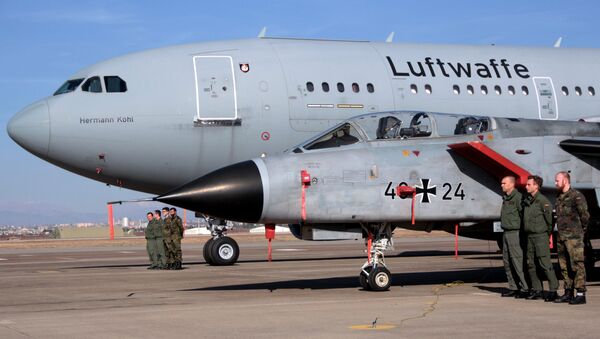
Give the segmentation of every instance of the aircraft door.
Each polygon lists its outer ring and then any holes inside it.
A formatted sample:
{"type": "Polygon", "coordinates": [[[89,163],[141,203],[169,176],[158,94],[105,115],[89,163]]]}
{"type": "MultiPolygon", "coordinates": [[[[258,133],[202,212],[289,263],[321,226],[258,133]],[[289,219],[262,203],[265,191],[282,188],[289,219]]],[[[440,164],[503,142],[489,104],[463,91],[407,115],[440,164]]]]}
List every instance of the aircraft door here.
{"type": "Polygon", "coordinates": [[[193,59],[195,80],[197,120],[235,120],[238,118],[237,113],[237,106],[236,89],[232,57],[230,56],[211,56],[194,56],[193,59]]]}
{"type": "Polygon", "coordinates": [[[552,81],[551,77],[534,77],[533,79],[537,97],[538,104],[539,114],[540,119],[545,120],[558,120],[558,110],[554,87],[552,81]]]}

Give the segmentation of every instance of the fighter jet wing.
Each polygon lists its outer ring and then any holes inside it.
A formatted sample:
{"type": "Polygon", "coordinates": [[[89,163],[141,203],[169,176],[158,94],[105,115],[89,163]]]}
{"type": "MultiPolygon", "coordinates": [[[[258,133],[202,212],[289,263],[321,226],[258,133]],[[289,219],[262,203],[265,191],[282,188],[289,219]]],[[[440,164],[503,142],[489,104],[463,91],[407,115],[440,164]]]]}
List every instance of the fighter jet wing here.
{"type": "Polygon", "coordinates": [[[567,139],[560,142],[559,145],[563,150],[578,157],[584,156],[585,157],[600,157],[600,141],[595,140],[577,139],[567,139]]]}
{"type": "Polygon", "coordinates": [[[472,141],[447,145],[456,153],[475,164],[500,180],[507,175],[515,176],[518,186],[524,186],[530,173],[513,162],[490,148],[483,143],[478,141],[472,141]]]}

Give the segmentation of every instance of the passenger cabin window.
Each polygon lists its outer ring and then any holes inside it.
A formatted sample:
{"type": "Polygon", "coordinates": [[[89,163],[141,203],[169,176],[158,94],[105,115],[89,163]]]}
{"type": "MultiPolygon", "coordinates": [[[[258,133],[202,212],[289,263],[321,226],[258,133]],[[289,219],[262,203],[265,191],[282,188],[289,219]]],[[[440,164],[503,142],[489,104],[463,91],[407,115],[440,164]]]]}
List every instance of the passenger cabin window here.
{"type": "Polygon", "coordinates": [[[121,92],[126,92],[127,90],[127,86],[126,82],[119,77],[117,76],[106,76],[104,77],[106,92],[112,93],[121,92]]]}
{"type": "Polygon", "coordinates": [[[508,88],[508,93],[511,95],[515,95],[515,88],[511,85],[509,85],[508,88]]]}
{"type": "Polygon", "coordinates": [[[453,92],[455,95],[459,95],[460,93],[460,87],[457,85],[453,85],[453,92]]]}
{"type": "Polygon", "coordinates": [[[352,83],[352,89],[354,93],[358,93],[360,90],[360,88],[358,84],[356,83],[352,83]]]}
{"type": "Polygon", "coordinates": [[[595,96],[595,91],[594,87],[590,86],[589,88],[588,86],[588,94],[591,96],[595,96]]]}
{"type": "Polygon", "coordinates": [[[488,91],[487,86],[483,85],[480,88],[481,92],[483,95],[487,95],[488,93],[488,91]]]}
{"type": "Polygon", "coordinates": [[[374,85],[371,83],[367,83],[367,90],[369,93],[373,93],[374,91],[374,85]]]}
{"type": "Polygon", "coordinates": [[[567,96],[569,93],[568,88],[566,86],[562,86],[561,91],[564,96],[567,96]]]}
{"type": "Polygon", "coordinates": [[[71,92],[73,91],[83,82],[84,78],[79,78],[81,79],[74,79],[66,81],[63,85],[60,86],[58,90],[55,91],[54,96],[62,94],[71,92]]]}
{"type": "Polygon", "coordinates": [[[343,93],[345,91],[344,84],[340,82],[338,82],[337,85],[338,92],[343,93]]]}
{"type": "Polygon", "coordinates": [[[418,90],[416,84],[411,84],[410,87],[411,93],[416,94],[418,93],[418,90]]]}
{"type": "Polygon", "coordinates": [[[528,95],[529,93],[528,87],[526,86],[522,86],[521,90],[523,95],[528,95]]]}
{"type": "Polygon", "coordinates": [[[90,92],[95,93],[101,93],[102,91],[101,82],[100,77],[96,76],[94,76],[85,81],[85,82],[82,86],[82,91],[90,92]]]}
{"type": "Polygon", "coordinates": [[[467,88],[467,92],[469,95],[473,95],[474,93],[474,89],[472,85],[468,85],[467,88]]]}
{"type": "Polygon", "coordinates": [[[575,87],[575,92],[577,96],[581,96],[582,92],[580,87],[578,86],[575,87]]]}
{"type": "Polygon", "coordinates": [[[501,95],[501,87],[497,85],[494,88],[496,95],[501,95]]]}
{"type": "Polygon", "coordinates": [[[311,82],[307,82],[306,84],[306,88],[309,92],[313,92],[314,90],[314,84],[311,82]]]}
{"type": "Polygon", "coordinates": [[[330,88],[328,83],[327,82],[323,82],[322,84],[322,88],[323,92],[329,92],[330,88]]]}
{"type": "Polygon", "coordinates": [[[432,93],[432,89],[431,85],[427,84],[425,86],[425,91],[427,94],[431,94],[432,93]]]}
{"type": "Polygon", "coordinates": [[[345,123],[338,128],[332,131],[325,134],[325,135],[309,144],[304,148],[308,150],[312,150],[330,148],[338,147],[353,144],[358,142],[361,140],[359,135],[355,128],[349,123],[345,123]]]}

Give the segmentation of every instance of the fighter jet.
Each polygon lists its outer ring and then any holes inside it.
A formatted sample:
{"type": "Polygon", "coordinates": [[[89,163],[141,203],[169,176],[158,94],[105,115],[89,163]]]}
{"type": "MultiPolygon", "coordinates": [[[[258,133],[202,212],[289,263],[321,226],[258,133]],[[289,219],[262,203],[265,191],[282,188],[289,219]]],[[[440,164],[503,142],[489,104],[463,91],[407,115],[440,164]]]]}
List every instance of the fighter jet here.
{"type": "Polygon", "coordinates": [[[280,155],[256,158],[220,169],[158,197],[159,201],[184,207],[229,220],[268,224],[288,224],[300,238],[312,239],[310,234],[316,229],[356,232],[373,239],[369,260],[361,267],[360,282],[367,289],[384,290],[390,287],[391,277],[384,260],[384,251],[392,247],[392,232],[396,226],[423,230],[440,229],[453,229],[455,225],[461,225],[461,232],[477,237],[473,230],[485,230],[480,236],[491,236],[493,222],[500,219],[501,193],[499,182],[502,177],[512,174],[523,187],[529,175],[536,174],[544,179],[542,190],[555,197],[554,176],[558,171],[569,171],[574,179],[573,186],[586,194],[593,217],[598,217],[598,190],[600,183],[599,169],[600,123],[552,121],[404,111],[361,115],[343,122],[280,155]]]}
{"type": "MultiPolygon", "coordinates": [[[[411,44],[379,42],[293,39],[261,37],[257,39],[197,43],[138,52],[107,60],[75,72],[55,93],[24,108],[9,121],[6,129],[13,140],[38,157],[72,172],[106,184],[156,194],[162,194],[222,167],[259,156],[268,157],[360,113],[400,110],[412,110],[548,120],[600,119],[599,49],[587,49],[411,44]]],[[[212,227],[215,239],[220,238],[226,229],[217,224],[212,227]]]]}

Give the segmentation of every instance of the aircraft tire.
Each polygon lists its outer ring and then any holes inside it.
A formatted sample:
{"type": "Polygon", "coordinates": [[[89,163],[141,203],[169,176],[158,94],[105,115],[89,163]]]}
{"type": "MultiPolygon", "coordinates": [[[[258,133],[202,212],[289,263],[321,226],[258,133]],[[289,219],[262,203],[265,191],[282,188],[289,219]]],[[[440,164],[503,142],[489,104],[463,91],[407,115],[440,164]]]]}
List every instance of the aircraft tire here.
{"type": "Polygon", "coordinates": [[[371,290],[376,291],[385,291],[390,289],[391,283],[391,273],[386,267],[382,266],[378,266],[373,268],[370,273],[368,279],[368,284],[371,290]]]}
{"type": "Polygon", "coordinates": [[[239,256],[239,247],[236,241],[229,237],[225,236],[217,239],[212,244],[210,252],[213,263],[212,265],[219,266],[232,265],[236,263],[239,256]]]}
{"type": "Polygon", "coordinates": [[[213,265],[214,263],[211,255],[211,251],[214,240],[215,239],[211,238],[204,244],[203,249],[203,257],[206,263],[210,265],[213,265]]]}
{"type": "MultiPolygon", "coordinates": [[[[371,290],[371,289],[368,282],[368,275],[366,275],[362,270],[359,275],[359,282],[361,286],[363,289],[368,291],[371,290]]],[[[372,266],[369,266],[364,269],[366,270],[364,271],[371,272],[372,268],[372,266]]]]}

